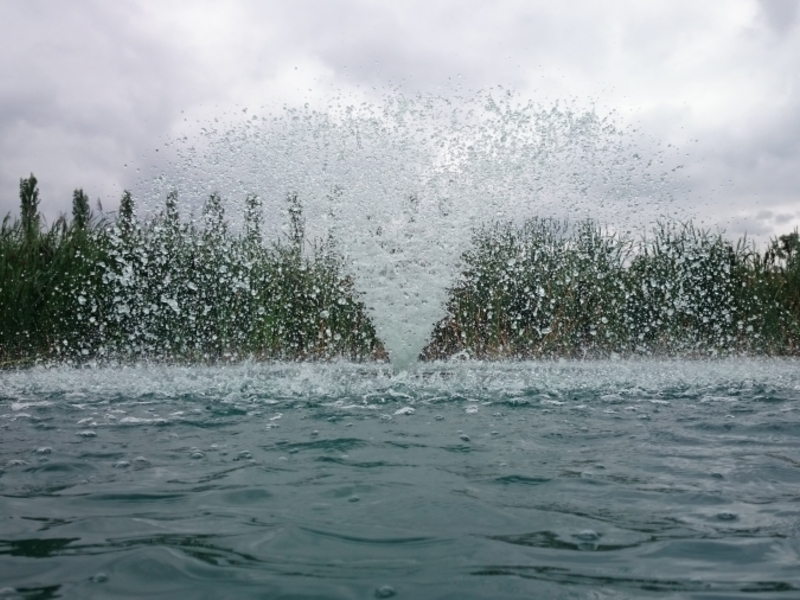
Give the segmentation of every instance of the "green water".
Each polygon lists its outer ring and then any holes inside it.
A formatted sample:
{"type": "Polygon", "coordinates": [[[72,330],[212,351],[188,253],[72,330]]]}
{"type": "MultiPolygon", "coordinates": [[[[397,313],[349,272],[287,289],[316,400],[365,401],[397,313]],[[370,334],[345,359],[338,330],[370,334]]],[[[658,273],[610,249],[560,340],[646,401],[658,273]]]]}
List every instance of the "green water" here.
{"type": "Polygon", "coordinates": [[[706,362],[648,361],[433,365],[395,376],[385,368],[348,365],[240,365],[225,367],[60,368],[0,373],[0,598],[593,598],[799,598],[800,587],[800,362],[756,359],[706,362]]]}

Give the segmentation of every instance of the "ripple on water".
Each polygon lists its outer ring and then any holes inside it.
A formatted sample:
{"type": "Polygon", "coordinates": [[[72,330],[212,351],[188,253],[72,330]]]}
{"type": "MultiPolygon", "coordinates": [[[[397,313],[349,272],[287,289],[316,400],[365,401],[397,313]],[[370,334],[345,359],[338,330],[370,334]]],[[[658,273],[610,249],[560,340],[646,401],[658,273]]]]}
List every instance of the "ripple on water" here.
{"type": "Polygon", "coordinates": [[[54,589],[89,598],[98,588],[111,597],[136,592],[163,598],[177,590],[220,595],[235,589],[241,596],[300,593],[313,597],[369,597],[390,585],[399,597],[581,597],[594,588],[629,597],[789,597],[800,589],[800,529],[796,501],[799,458],[793,408],[800,406],[800,372],[795,361],[730,360],[717,363],[651,362],[436,365],[396,378],[386,369],[347,365],[234,365],[226,367],[138,367],[115,370],[34,370],[25,374],[0,372],[0,466],[0,565],[14,590],[54,589]],[[52,429],[37,429],[34,419],[46,419],[52,429]]]}

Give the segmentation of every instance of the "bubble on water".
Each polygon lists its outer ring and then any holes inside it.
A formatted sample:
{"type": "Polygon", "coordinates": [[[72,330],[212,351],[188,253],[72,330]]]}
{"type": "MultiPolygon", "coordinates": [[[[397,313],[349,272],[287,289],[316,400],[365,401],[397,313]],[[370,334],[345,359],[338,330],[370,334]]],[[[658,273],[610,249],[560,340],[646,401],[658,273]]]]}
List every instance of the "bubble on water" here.
{"type": "Polygon", "coordinates": [[[90,578],[93,583],[95,583],[99,584],[107,582],[109,578],[107,574],[102,572],[99,572],[90,578]]]}
{"type": "Polygon", "coordinates": [[[245,460],[252,459],[252,455],[251,452],[247,451],[241,451],[234,460],[245,460]]]}
{"type": "Polygon", "coordinates": [[[20,459],[12,459],[8,461],[7,460],[6,466],[11,467],[24,466],[28,465],[28,462],[24,460],[20,459]]]}
{"type": "Polygon", "coordinates": [[[459,438],[463,441],[468,442],[470,441],[470,437],[466,434],[463,433],[459,435],[459,438]]]}
{"type": "Polygon", "coordinates": [[[394,415],[411,415],[415,413],[415,409],[411,407],[402,407],[404,408],[397,409],[394,413],[394,415]]]}
{"type": "Polygon", "coordinates": [[[383,585],[375,590],[375,598],[388,598],[392,597],[396,595],[396,591],[392,586],[388,585],[383,585]]]}
{"type": "Polygon", "coordinates": [[[202,451],[194,451],[190,454],[190,458],[195,459],[202,459],[206,456],[205,455],[202,451]]]}
{"type": "Polygon", "coordinates": [[[120,469],[123,468],[127,468],[131,466],[130,462],[126,460],[119,460],[114,463],[112,467],[120,469]]]}
{"type": "Polygon", "coordinates": [[[310,435],[314,436],[318,436],[319,435],[319,431],[317,430],[313,430],[310,435]]]}
{"type": "Polygon", "coordinates": [[[77,435],[84,438],[92,438],[97,436],[97,433],[93,430],[85,430],[78,432],[77,435]]]}
{"type": "Polygon", "coordinates": [[[360,497],[354,495],[348,498],[348,501],[352,503],[358,502],[360,501],[360,497]]]}
{"type": "Polygon", "coordinates": [[[474,414],[478,412],[479,411],[479,407],[475,405],[469,405],[464,411],[468,414],[474,414]]]}
{"type": "Polygon", "coordinates": [[[599,534],[593,530],[589,529],[585,529],[573,535],[573,537],[582,541],[595,541],[600,538],[600,534],[599,534]]]}
{"type": "Polygon", "coordinates": [[[54,450],[50,447],[44,446],[36,449],[36,453],[44,455],[45,454],[51,454],[54,450]]]}
{"type": "Polygon", "coordinates": [[[717,514],[717,519],[724,521],[732,521],[738,519],[738,514],[728,511],[724,511],[717,514]]]}

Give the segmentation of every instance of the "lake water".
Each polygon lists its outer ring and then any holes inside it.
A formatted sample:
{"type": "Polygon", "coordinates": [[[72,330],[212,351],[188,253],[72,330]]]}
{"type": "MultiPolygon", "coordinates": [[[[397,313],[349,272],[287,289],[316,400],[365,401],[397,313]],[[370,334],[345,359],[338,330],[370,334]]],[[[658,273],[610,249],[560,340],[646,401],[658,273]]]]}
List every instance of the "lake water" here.
{"type": "Polygon", "coordinates": [[[401,375],[379,366],[242,364],[224,367],[149,366],[89,369],[55,368],[0,374],[0,598],[382,598],[800,598],[800,364],[797,360],[734,359],[710,361],[650,361],[433,364],[401,375]]]}

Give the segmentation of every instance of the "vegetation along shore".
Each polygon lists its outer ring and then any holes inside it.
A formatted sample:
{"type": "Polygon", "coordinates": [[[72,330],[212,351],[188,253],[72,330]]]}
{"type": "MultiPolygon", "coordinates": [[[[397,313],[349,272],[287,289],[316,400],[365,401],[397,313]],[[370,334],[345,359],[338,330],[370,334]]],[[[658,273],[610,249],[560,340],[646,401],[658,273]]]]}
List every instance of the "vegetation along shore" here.
{"type": "MultiPolygon", "coordinates": [[[[177,193],[168,194],[162,212],[146,220],[136,218],[133,197],[125,191],[115,216],[93,215],[85,192],[74,191],[72,214],[45,227],[38,211],[39,193],[35,176],[20,179],[20,216],[3,219],[0,239],[0,366],[8,368],[47,362],[67,362],[147,360],[189,362],[251,359],[262,360],[385,360],[387,356],[334,240],[307,240],[300,198],[288,195],[288,234],[270,241],[263,239],[261,201],[253,194],[246,199],[242,230],[234,232],[226,220],[221,197],[212,193],[205,202],[200,224],[180,219],[177,193]]],[[[800,355],[800,242],[797,231],[774,238],[763,253],[744,239],[735,243],[687,223],[662,223],[641,239],[613,234],[591,220],[577,223],[537,218],[522,223],[494,222],[473,232],[472,244],[462,257],[462,272],[450,291],[445,318],[434,325],[421,359],[472,357],[481,359],[637,356],[710,356],[739,354],[800,355]]]]}

